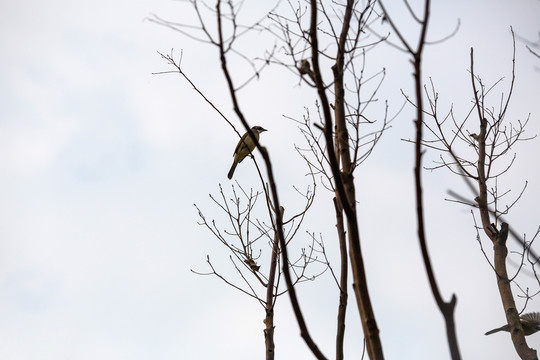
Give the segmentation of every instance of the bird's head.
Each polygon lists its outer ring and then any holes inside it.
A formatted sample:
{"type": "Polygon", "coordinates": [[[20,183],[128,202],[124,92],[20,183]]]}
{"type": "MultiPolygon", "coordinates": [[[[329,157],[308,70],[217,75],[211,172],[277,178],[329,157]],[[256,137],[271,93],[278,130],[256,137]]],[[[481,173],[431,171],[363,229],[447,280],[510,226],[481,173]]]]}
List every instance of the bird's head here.
{"type": "Polygon", "coordinates": [[[250,129],[254,132],[259,133],[259,134],[265,131],[267,131],[267,130],[260,126],[255,126],[250,129]]]}

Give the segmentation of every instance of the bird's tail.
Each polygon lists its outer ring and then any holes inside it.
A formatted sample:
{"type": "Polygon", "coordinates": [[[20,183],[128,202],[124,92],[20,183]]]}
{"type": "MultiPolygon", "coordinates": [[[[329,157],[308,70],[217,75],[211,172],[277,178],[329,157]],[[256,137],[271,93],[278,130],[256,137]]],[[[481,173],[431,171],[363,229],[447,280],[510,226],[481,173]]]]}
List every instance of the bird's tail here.
{"type": "Polygon", "coordinates": [[[506,330],[504,328],[506,327],[502,326],[504,327],[497,328],[489,331],[484,334],[486,335],[490,335],[497,332],[506,330]]]}
{"type": "Polygon", "coordinates": [[[233,163],[229,171],[227,177],[228,175],[228,179],[232,179],[235,169],[237,165],[237,162],[235,161],[233,161],[233,163]]]}

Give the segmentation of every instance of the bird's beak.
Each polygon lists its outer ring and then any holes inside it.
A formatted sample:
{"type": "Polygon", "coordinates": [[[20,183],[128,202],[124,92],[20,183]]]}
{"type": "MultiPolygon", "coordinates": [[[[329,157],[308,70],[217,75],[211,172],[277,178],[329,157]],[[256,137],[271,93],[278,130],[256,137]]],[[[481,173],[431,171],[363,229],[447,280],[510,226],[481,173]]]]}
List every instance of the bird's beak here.
{"type": "Polygon", "coordinates": [[[263,128],[262,128],[261,132],[267,131],[269,130],[267,130],[263,128]]]}

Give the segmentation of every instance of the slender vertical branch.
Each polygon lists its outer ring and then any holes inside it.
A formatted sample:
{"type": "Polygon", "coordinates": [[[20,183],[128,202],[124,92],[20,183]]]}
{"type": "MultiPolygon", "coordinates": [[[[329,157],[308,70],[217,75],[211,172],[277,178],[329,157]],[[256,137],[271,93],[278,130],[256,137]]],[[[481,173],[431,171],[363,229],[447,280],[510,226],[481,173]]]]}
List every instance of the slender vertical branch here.
{"type": "Polygon", "coordinates": [[[310,5],[311,14],[310,25],[310,36],[312,51],[312,58],[314,78],[323,112],[324,122],[324,134],[327,145],[328,156],[335,184],[337,198],[346,215],[349,244],[349,254],[354,282],[353,286],[365,336],[368,355],[372,360],[379,359],[384,359],[378,329],[370,299],[361,249],[356,209],[355,189],[353,173],[353,166],[351,162],[348,133],[346,127],[344,90],[343,77],[345,49],[355,2],[351,0],[347,0],[343,22],[338,42],[336,61],[332,68],[334,76],[334,90],[335,94],[334,111],[336,122],[337,139],[336,152],[333,145],[333,123],[326,91],[319,64],[319,52],[317,19],[318,9],[316,0],[311,0],[310,5]],[[341,160],[343,171],[338,167],[341,160]]]}
{"type": "Polygon", "coordinates": [[[407,42],[404,37],[394,24],[382,3],[380,4],[388,19],[390,24],[413,59],[415,91],[416,102],[415,139],[415,163],[414,174],[415,184],[418,237],[421,249],[422,256],[431,290],[435,300],[445,320],[447,339],[449,346],[451,355],[453,360],[461,359],[458,345],[454,319],[454,311],[457,300],[455,293],[448,303],[443,300],[436,280],[428,250],[425,229],[423,203],[422,166],[422,159],[423,151],[422,147],[423,139],[423,118],[424,110],[423,106],[422,65],[422,56],[425,43],[430,13],[430,0],[426,0],[424,4],[424,15],[421,21],[421,29],[418,44],[415,51],[407,42]]]}
{"type": "MultiPolygon", "coordinates": [[[[478,154],[477,179],[479,195],[477,199],[482,224],[484,231],[493,243],[494,255],[494,266],[497,279],[497,284],[508,324],[510,328],[511,338],[515,349],[521,359],[533,360],[538,358],[536,352],[527,345],[517,309],[515,303],[510,281],[506,267],[506,259],[508,252],[506,244],[509,230],[507,223],[503,222],[499,231],[491,221],[488,200],[488,189],[487,185],[488,175],[486,175],[486,160],[488,156],[486,149],[486,144],[488,121],[483,115],[484,111],[483,100],[479,95],[476,86],[476,80],[474,72],[474,53],[471,47],[470,57],[471,65],[471,78],[474,97],[480,124],[480,131],[478,135],[478,154]]],[[[495,146],[495,139],[493,146],[495,146]]]]}
{"type": "Polygon", "coordinates": [[[344,358],[343,348],[344,344],[345,324],[346,313],[348,298],[348,293],[347,289],[348,283],[348,257],[346,237],[343,215],[343,210],[336,197],[333,200],[336,213],[336,224],[339,242],[340,254],[340,260],[341,264],[339,286],[340,293],[339,300],[337,322],[336,345],[336,360],[343,360],[344,358]]]}
{"type": "MultiPolygon", "coordinates": [[[[264,322],[266,327],[264,331],[265,338],[266,360],[273,360],[275,356],[274,331],[274,325],[273,321],[274,317],[275,289],[275,285],[274,287],[277,265],[277,260],[279,253],[279,238],[275,232],[274,236],[268,281],[267,285],[266,302],[265,310],[266,312],[266,316],[264,322]]],[[[282,206],[279,211],[283,218],[284,209],[282,206]]]]}
{"type": "MultiPolygon", "coordinates": [[[[223,38],[221,7],[221,1],[218,0],[216,6],[217,19],[218,23],[219,47],[220,57],[222,70],[225,76],[233,106],[235,112],[251,138],[255,140],[256,147],[261,153],[267,169],[267,174],[270,186],[272,201],[276,208],[281,208],[274,176],[272,164],[267,149],[262,147],[253,134],[250,127],[239,106],[234,85],[228,69],[225,53],[223,38]]],[[[282,260],[282,269],[288,289],[289,298],[300,329],[301,336],[304,340],[317,359],[326,359],[318,347],[313,340],[309,332],[302,312],[299,304],[294,285],[292,281],[288,265],[289,261],[283,227],[283,220],[281,212],[277,211],[275,217],[276,223],[275,225],[281,248],[282,260]]]]}

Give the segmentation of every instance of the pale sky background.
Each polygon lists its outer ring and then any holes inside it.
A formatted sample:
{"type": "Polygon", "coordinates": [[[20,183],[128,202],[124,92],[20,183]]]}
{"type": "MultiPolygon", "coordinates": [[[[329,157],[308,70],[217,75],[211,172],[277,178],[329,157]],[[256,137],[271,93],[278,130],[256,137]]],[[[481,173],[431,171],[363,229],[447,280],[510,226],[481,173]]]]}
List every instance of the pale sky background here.
{"type": "MultiPolygon", "coordinates": [[[[196,276],[189,269],[205,271],[207,253],[224,274],[236,276],[223,246],[199,225],[194,202],[211,218],[225,223],[207,194],[218,194],[220,183],[229,194],[231,182],[226,179],[237,137],[178,74],[155,75],[151,72],[171,70],[156,52],[184,51],[183,69],[237,125],[219,67],[216,50],[145,20],[153,13],[172,21],[187,22],[194,16],[188,4],[174,1],[24,1],[1,2],[0,7],[0,359],[259,359],[264,357],[263,310],[259,304],[213,277],[196,276]]],[[[413,199],[413,147],[400,139],[413,136],[412,110],[409,106],[397,118],[372,155],[357,172],[359,219],[370,290],[386,359],[449,359],[443,320],[429,291],[417,241],[413,199]]],[[[444,201],[448,188],[470,195],[458,180],[443,171],[424,173],[428,243],[441,290],[447,301],[453,292],[457,295],[456,322],[463,359],[517,359],[507,333],[484,336],[484,332],[505,323],[494,276],[478,247],[469,208],[444,201]]],[[[459,17],[462,27],[453,39],[426,49],[424,76],[432,76],[441,96],[441,108],[454,103],[456,114],[465,114],[470,103],[469,48],[475,47],[476,69],[488,85],[505,76],[494,93],[492,106],[497,106],[500,93],[508,89],[511,64],[510,25],[522,37],[537,41],[540,28],[540,1],[528,0],[434,1],[429,38],[438,39],[452,31],[459,17]]],[[[303,143],[295,124],[282,116],[302,117],[304,106],[313,106],[313,93],[283,68],[272,67],[240,95],[249,122],[270,129],[261,139],[271,152],[283,204],[291,213],[302,204],[292,185],[304,189],[309,183],[305,166],[293,148],[303,143]]],[[[540,198],[539,139],[515,146],[518,156],[511,172],[498,183],[514,197],[526,180],[530,182],[527,191],[507,218],[515,229],[531,238],[540,224],[537,202],[540,198]]],[[[328,272],[316,280],[297,287],[312,335],[328,358],[333,358],[337,291],[328,272]]],[[[516,121],[532,115],[526,134],[540,134],[540,62],[517,40],[516,59],[516,87],[507,120],[516,121]]],[[[412,69],[405,54],[382,46],[368,58],[368,71],[374,73],[384,66],[388,74],[378,98],[388,101],[393,115],[403,102],[400,88],[411,95],[412,69]]],[[[300,336],[286,295],[278,300],[275,323],[277,359],[312,359],[300,336]]],[[[323,234],[331,260],[337,257],[330,195],[319,185],[317,200],[294,244],[295,249],[309,245],[305,230],[323,234]]],[[[346,358],[359,358],[362,336],[351,290],[347,325],[346,358]]],[[[245,161],[238,168],[234,178],[247,188],[258,186],[251,163],[245,161]]],[[[540,349],[540,334],[528,337],[530,346],[540,349]]],[[[527,311],[540,311],[539,298],[528,303],[527,311]]],[[[395,19],[406,25],[411,23],[398,9],[395,19]]],[[[233,76],[248,76],[247,69],[236,66],[233,76]]],[[[247,6],[246,18],[263,10],[247,6]]],[[[264,49],[260,41],[250,47],[264,49]]]]}

